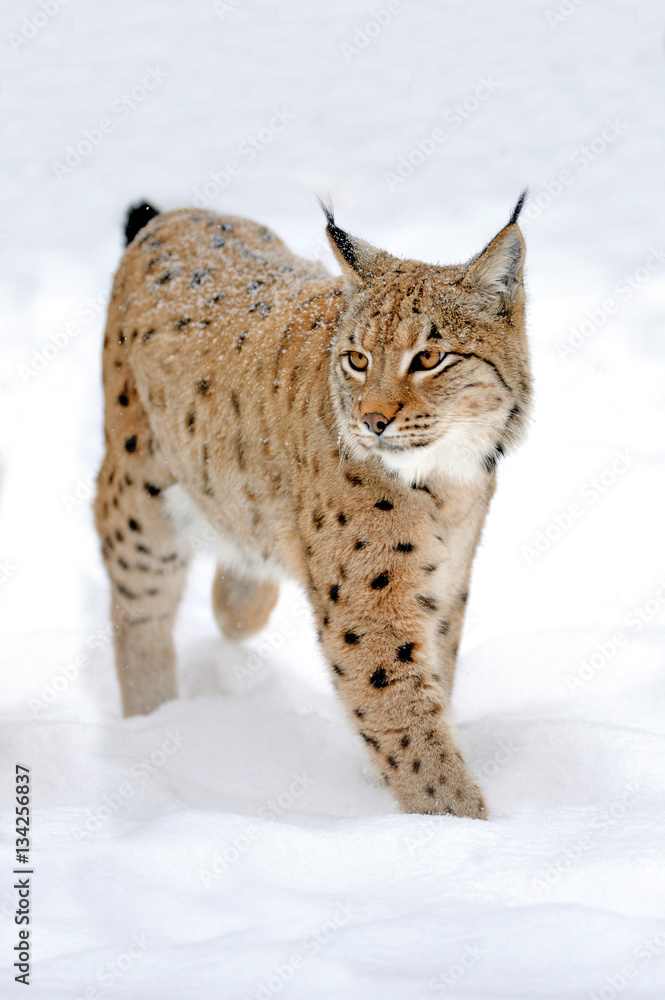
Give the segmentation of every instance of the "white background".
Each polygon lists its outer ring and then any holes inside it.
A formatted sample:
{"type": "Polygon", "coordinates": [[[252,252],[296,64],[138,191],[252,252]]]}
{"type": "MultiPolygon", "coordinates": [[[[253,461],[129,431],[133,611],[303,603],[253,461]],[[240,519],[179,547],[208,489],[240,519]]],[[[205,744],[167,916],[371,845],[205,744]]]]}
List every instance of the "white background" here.
{"type": "Polygon", "coordinates": [[[665,878],[663,854],[665,528],[663,524],[665,393],[665,234],[663,206],[664,24],[660,2],[402,2],[380,28],[368,22],[388,4],[272,2],[43,2],[20,2],[2,6],[0,288],[2,294],[0,451],[1,763],[3,867],[0,873],[0,993],[22,995],[13,980],[13,766],[30,764],[34,788],[33,997],[168,1000],[288,997],[373,1000],[662,997],[665,991],[665,878]],[[477,560],[455,693],[461,744],[490,804],[490,822],[399,815],[337,705],[296,588],[287,588],[265,634],[241,648],[217,635],[208,605],[212,563],[203,555],[192,574],[178,629],[181,698],[147,718],[122,721],[108,632],[108,591],[91,519],[92,486],[102,451],[100,352],[105,298],[118,260],[125,209],[141,197],[174,209],[208,191],[209,207],[267,222],[298,252],[330,261],[315,195],[332,195],[339,225],[395,253],[445,263],[469,258],[501,227],[525,183],[532,192],[522,223],[528,250],[529,327],[537,389],[534,419],[526,446],[505,462],[477,560]],[[268,127],[276,109],[294,118],[250,159],[245,142],[268,127]],[[222,172],[231,159],[241,166],[225,187],[222,172]]]}

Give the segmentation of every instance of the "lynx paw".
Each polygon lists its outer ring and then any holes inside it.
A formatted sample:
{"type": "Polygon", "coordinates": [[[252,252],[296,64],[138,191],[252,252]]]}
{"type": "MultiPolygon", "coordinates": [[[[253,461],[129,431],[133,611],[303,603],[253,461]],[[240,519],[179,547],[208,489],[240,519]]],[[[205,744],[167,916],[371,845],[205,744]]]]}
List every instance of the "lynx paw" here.
{"type": "Polygon", "coordinates": [[[402,807],[406,812],[438,815],[449,815],[479,819],[487,819],[487,809],[480,789],[459,756],[446,754],[445,764],[439,759],[423,760],[415,772],[413,766],[407,780],[399,788],[396,782],[388,782],[402,807]]]}

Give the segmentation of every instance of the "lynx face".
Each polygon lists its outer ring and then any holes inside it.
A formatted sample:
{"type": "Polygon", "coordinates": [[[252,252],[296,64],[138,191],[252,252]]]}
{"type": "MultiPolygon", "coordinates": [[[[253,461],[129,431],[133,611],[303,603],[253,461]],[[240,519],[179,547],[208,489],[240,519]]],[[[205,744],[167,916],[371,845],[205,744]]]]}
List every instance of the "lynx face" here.
{"type": "Polygon", "coordinates": [[[328,232],[347,281],[347,307],[338,336],[332,346],[331,387],[342,444],[356,458],[380,457],[387,469],[416,484],[437,469],[458,480],[470,480],[493,468],[497,458],[518,439],[528,410],[529,384],[523,324],[523,243],[517,227],[510,225],[476,258],[466,266],[436,267],[398,259],[342,232],[329,220],[328,232]]]}

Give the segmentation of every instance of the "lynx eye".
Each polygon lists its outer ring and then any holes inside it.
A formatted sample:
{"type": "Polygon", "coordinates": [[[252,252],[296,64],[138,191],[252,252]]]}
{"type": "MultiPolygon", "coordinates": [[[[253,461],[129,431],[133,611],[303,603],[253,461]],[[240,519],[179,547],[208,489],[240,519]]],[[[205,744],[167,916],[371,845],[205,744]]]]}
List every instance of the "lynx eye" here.
{"type": "Polygon", "coordinates": [[[424,350],[415,355],[410,365],[409,372],[426,371],[434,368],[445,358],[445,353],[432,350],[424,350]]]}
{"type": "Polygon", "coordinates": [[[352,351],[347,353],[346,357],[347,357],[349,365],[354,371],[363,372],[368,368],[368,359],[363,353],[352,351]]]}

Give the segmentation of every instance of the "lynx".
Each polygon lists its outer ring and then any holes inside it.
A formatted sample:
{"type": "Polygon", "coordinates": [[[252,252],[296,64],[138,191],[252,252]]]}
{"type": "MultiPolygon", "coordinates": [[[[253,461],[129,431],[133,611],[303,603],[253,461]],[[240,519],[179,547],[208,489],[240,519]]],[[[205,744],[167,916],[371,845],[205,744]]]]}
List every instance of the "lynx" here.
{"type": "Polygon", "coordinates": [[[281,579],[294,578],[307,592],[333,683],[382,779],[404,811],[485,818],[487,807],[456,745],[449,706],[473,558],[495,487],[497,460],[520,440],[528,417],[531,381],[525,330],[523,275],[525,247],[518,223],[523,194],[505,227],[471,262],[441,267],[395,256],[341,230],[326,205],[327,235],[342,276],[331,276],[321,265],[296,257],[270,229],[244,219],[191,208],[160,214],[145,203],[129,212],[126,230],[128,246],[114,280],[104,344],[106,450],[94,510],[111,587],[116,663],[125,714],[149,713],[176,694],[173,625],[195,536],[212,538],[218,564],[212,590],[213,612],[224,635],[239,640],[263,629],[277,600],[281,579]]]}

